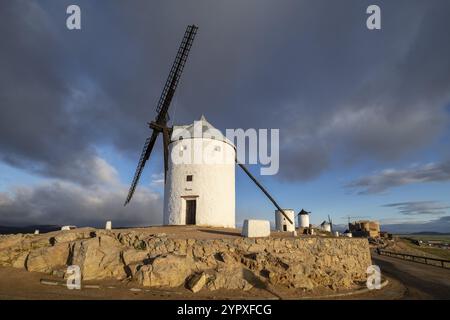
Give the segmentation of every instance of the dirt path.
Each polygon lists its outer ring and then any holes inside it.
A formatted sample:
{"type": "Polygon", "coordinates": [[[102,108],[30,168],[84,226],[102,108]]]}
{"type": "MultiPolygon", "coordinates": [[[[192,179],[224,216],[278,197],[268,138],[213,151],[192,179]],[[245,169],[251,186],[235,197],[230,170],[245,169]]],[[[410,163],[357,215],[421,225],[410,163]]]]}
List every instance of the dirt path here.
{"type": "Polygon", "coordinates": [[[45,274],[27,271],[10,267],[0,267],[0,300],[11,299],[54,300],[52,299],[75,300],[118,299],[129,299],[152,300],[169,299],[173,300],[182,299],[275,299],[278,298],[268,291],[255,288],[247,292],[234,290],[222,290],[210,291],[204,290],[195,294],[184,288],[162,289],[147,289],[139,288],[136,284],[112,280],[108,281],[83,282],[83,286],[82,290],[70,290],[66,287],[62,285],[49,285],[41,284],[41,279],[51,282],[65,283],[62,279],[50,276],[45,274]],[[100,288],[88,288],[84,285],[100,285],[100,288]]]}
{"type": "MultiPolygon", "coordinates": [[[[306,293],[300,294],[287,290],[280,291],[274,290],[254,288],[248,291],[234,290],[219,290],[213,291],[203,290],[195,294],[184,288],[162,289],[143,289],[138,287],[132,283],[126,283],[115,281],[98,281],[94,283],[87,282],[82,284],[93,284],[100,285],[101,289],[83,287],[83,290],[70,290],[61,285],[45,285],[40,283],[41,279],[63,283],[61,279],[43,274],[7,267],[0,267],[0,300],[13,299],[51,300],[58,299],[68,300],[127,299],[152,300],[158,300],[165,299],[176,300],[180,299],[185,300],[198,299],[215,300],[219,299],[224,300],[246,300],[250,299],[265,300],[288,299],[301,299],[314,293],[306,293]],[[107,288],[111,286],[115,288],[107,288]]],[[[328,299],[398,299],[402,297],[405,289],[402,285],[391,279],[387,289],[349,296],[328,299]]],[[[316,292],[317,298],[324,294],[329,294],[332,292],[316,292]]]]}
{"type": "Polygon", "coordinates": [[[395,279],[403,284],[406,289],[403,299],[450,299],[450,270],[403,260],[374,254],[373,257],[373,262],[380,267],[382,274],[395,279]]]}

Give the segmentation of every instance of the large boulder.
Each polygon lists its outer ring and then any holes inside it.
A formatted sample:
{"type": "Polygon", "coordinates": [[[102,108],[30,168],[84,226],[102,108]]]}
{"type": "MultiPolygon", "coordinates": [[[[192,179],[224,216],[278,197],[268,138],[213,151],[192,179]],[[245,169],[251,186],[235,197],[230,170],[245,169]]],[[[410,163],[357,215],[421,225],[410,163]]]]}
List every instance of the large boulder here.
{"type": "Polygon", "coordinates": [[[71,264],[80,266],[82,277],[85,280],[113,278],[121,280],[127,277],[125,266],[121,258],[121,250],[122,248],[119,242],[115,238],[105,235],[103,235],[98,237],[80,241],[74,244],[72,250],[72,255],[71,264]]]}
{"type": "Polygon", "coordinates": [[[247,280],[253,280],[254,276],[251,271],[238,265],[234,265],[230,266],[223,266],[216,269],[210,276],[206,287],[210,290],[225,289],[236,290],[236,289],[245,291],[250,289],[254,286],[247,280]]]}
{"type": "Polygon", "coordinates": [[[66,265],[68,260],[69,254],[69,244],[60,244],[50,247],[42,248],[34,250],[30,252],[26,261],[26,269],[29,271],[42,272],[47,273],[51,273],[53,269],[55,269],[66,265]]]}
{"type": "Polygon", "coordinates": [[[188,280],[187,285],[188,289],[195,293],[199,291],[203,288],[206,283],[207,277],[205,273],[206,272],[203,272],[199,274],[195,274],[188,280]]]}
{"type": "Polygon", "coordinates": [[[136,274],[137,281],[143,286],[156,287],[177,287],[184,284],[187,277],[191,274],[193,267],[193,263],[191,259],[185,256],[169,254],[167,255],[159,256],[154,259],[151,264],[142,266],[136,274]]]}
{"type": "Polygon", "coordinates": [[[142,250],[128,249],[130,250],[125,250],[122,255],[123,259],[125,265],[129,265],[138,262],[143,262],[148,259],[148,253],[149,252],[142,250]]]}
{"type": "Polygon", "coordinates": [[[89,228],[84,228],[80,229],[62,231],[58,232],[54,237],[50,238],[50,242],[53,243],[57,243],[72,242],[83,239],[87,239],[91,238],[95,236],[95,229],[89,228]]]}
{"type": "Polygon", "coordinates": [[[24,252],[23,252],[19,255],[17,257],[12,263],[12,267],[17,268],[26,268],[26,263],[29,253],[30,252],[26,251],[24,252]]]}

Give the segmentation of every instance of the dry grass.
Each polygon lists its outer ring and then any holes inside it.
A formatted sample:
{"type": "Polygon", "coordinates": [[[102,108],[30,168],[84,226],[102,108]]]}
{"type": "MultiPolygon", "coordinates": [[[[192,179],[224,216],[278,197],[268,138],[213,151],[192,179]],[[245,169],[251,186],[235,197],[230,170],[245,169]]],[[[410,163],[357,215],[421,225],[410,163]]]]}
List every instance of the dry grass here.
{"type": "Polygon", "coordinates": [[[406,239],[398,239],[397,247],[404,249],[407,253],[414,255],[426,256],[431,258],[442,259],[450,260],[450,250],[430,247],[419,246],[406,239]]]}

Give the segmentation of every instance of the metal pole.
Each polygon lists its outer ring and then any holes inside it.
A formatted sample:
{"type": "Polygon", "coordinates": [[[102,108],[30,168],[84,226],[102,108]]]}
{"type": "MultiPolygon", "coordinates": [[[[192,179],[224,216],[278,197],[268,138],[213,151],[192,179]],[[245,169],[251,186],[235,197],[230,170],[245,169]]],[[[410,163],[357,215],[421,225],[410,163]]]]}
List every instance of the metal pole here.
{"type": "Polygon", "coordinates": [[[290,223],[294,225],[294,222],[288,217],[284,211],[271,196],[267,191],[256,179],[244,165],[240,163],[236,160],[236,162],[244,171],[250,178],[261,190],[269,199],[275,206],[283,215],[290,223]]]}

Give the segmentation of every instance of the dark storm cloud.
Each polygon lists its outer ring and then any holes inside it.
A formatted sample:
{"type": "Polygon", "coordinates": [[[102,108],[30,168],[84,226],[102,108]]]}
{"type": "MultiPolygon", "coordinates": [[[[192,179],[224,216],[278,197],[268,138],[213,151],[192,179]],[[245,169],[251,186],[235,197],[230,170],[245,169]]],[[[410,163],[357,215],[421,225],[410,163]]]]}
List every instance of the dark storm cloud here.
{"type": "Polygon", "coordinates": [[[398,158],[433,141],[448,123],[448,114],[443,107],[450,101],[450,43],[448,39],[450,2],[446,1],[377,1],[382,8],[383,26],[382,31],[370,32],[365,28],[366,10],[371,1],[300,1],[296,0],[162,1],[90,1],[40,1],[19,0],[0,2],[0,160],[33,173],[94,188],[102,178],[98,173],[103,166],[96,148],[108,145],[133,160],[137,158],[148,131],[145,124],[155,116],[154,109],[186,24],[196,23],[200,28],[171,109],[171,116],[175,123],[190,122],[203,114],[218,128],[280,128],[281,146],[280,178],[294,181],[312,179],[336,162],[338,166],[351,164],[362,159],[385,161],[398,158]],[[82,12],[82,31],[68,31],[65,27],[66,7],[74,3],[80,5],[82,12]]]}
{"type": "Polygon", "coordinates": [[[188,2],[112,1],[103,2],[77,1],[82,9],[82,31],[65,30],[65,8],[74,1],[20,1],[2,1],[0,23],[2,38],[0,88],[0,156],[5,162],[46,175],[79,181],[85,184],[95,183],[95,145],[111,144],[135,160],[147,133],[145,122],[154,117],[154,108],[183,31],[187,23],[197,23],[200,29],[172,108],[174,122],[189,122],[203,114],[221,129],[239,127],[281,128],[281,177],[293,180],[313,178],[329,166],[332,153],[344,163],[366,158],[386,160],[400,156],[433,140],[447,123],[448,117],[443,108],[450,98],[450,44],[447,40],[450,23],[446,14],[450,8],[448,1],[380,1],[383,15],[383,31],[369,32],[365,27],[367,1],[192,1],[188,2]]]}
{"type": "Polygon", "coordinates": [[[414,201],[412,202],[393,203],[384,205],[386,207],[397,208],[398,212],[404,215],[440,215],[448,213],[448,209],[450,209],[450,206],[434,201],[414,201]]]}
{"type": "Polygon", "coordinates": [[[103,227],[106,220],[112,220],[115,226],[141,226],[162,224],[162,197],[148,187],[142,186],[136,191],[132,202],[125,209],[123,205],[124,197],[128,190],[128,186],[119,181],[117,170],[101,158],[96,158],[96,179],[95,184],[87,185],[69,182],[59,179],[48,179],[44,182],[28,186],[15,186],[11,185],[7,192],[0,192],[0,225],[12,225],[45,224],[50,223],[58,225],[65,225],[70,224],[80,226],[90,226],[103,227]]]}
{"type": "Polygon", "coordinates": [[[419,165],[412,166],[406,169],[400,170],[391,169],[385,170],[370,176],[360,178],[347,184],[346,187],[351,189],[358,190],[359,194],[369,194],[380,193],[394,187],[411,184],[431,182],[441,182],[450,181],[450,161],[447,161],[439,163],[433,163],[425,165],[419,165]]]}
{"type": "Polygon", "coordinates": [[[60,181],[51,181],[35,186],[23,186],[12,189],[10,193],[0,192],[0,225],[12,225],[45,224],[87,226],[103,227],[106,221],[112,220],[115,227],[124,226],[145,226],[162,224],[162,204],[161,197],[146,188],[139,188],[132,202],[125,210],[123,206],[123,195],[127,192],[128,186],[120,185],[112,187],[100,186],[86,188],[79,185],[60,181]]]}
{"type": "MultiPolygon", "coordinates": [[[[308,69],[297,72],[314,83],[309,94],[300,94],[297,103],[293,102],[285,110],[286,118],[296,125],[286,130],[292,137],[292,151],[282,155],[292,163],[299,162],[297,171],[285,172],[293,179],[303,178],[302,165],[305,158],[311,163],[319,163],[315,174],[324,169],[332,154],[335,160],[352,164],[360,159],[383,160],[396,159],[427,144],[440,134],[448,123],[448,115],[445,110],[450,97],[450,74],[444,70],[450,67],[450,45],[445,39],[446,30],[450,30],[450,24],[444,13],[438,9],[444,2],[428,2],[426,8],[415,1],[412,7],[398,1],[389,3],[381,2],[384,20],[383,29],[378,35],[356,28],[350,12],[342,27],[344,32],[323,32],[320,43],[322,52],[317,51],[318,58],[312,61],[320,61],[320,57],[326,56],[321,67],[314,63],[316,74],[309,74],[308,69]],[[297,151],[308,144],[312,153],[304,152],[300,156],[297,151]],[[340,42],[329,45],[330,36],[338,37],[340,42]],[[418,18],[407,21],[403,18],[408,15],[418,18]],[[324,152],[317,153],[318,148],[324,152]]],[[[332,20],[338,26],[338,21],[332,20]]]]}

